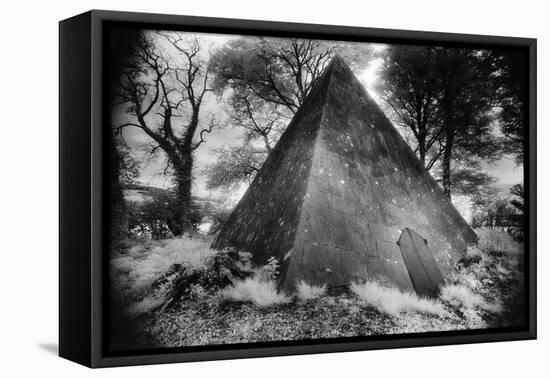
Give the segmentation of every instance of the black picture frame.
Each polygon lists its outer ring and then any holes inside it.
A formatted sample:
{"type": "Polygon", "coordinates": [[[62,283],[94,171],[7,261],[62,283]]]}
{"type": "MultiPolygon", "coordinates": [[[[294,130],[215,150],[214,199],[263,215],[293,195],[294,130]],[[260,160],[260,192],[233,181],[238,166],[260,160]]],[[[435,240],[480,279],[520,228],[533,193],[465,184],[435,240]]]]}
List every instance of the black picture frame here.
{"type": "Polygon", "coordinates": [[[59,356],[90,367],[101,367],[257,357],[458,344],[536,339],[536,56],[536,39],[335,26],[214,18],[93,10],[60,22],[59,83],[60,146],[59,305],[59,356]],[[524,166],[526,201],[526,298],[526,327],[514,329],[493,329],[363,337],[346,339],[278,342],[265,344],[250,344],[145,350],[130,352],[109,352],[104,341],[106,260],[103,255],[104,243],[105,210],[108,203],[104,182],[105,166],[105,137],[102,127],[106,103],[104,75],[104,36],[108,27],[115,24],[150,28],[250,35],[262,35],[393,43],[416,43],[452,46],[477,46],[520,49],[526,52],[528,60],[528,126],[526,130],[526,158],[524,166]]]}

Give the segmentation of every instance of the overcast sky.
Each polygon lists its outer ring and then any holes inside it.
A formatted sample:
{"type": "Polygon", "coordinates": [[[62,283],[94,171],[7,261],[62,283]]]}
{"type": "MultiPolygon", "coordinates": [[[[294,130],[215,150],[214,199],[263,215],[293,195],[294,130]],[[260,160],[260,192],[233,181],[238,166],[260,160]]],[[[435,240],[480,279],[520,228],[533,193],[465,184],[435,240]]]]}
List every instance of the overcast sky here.
{"type": "MultiPolygon", "coordinates": [[[[206,177],[201,173],[206,166],[215,162],[215,156],[213,151],[217,148],[240,144],[242,139],[242,131],[237,127],[227,127],[214,130],[206,136],[207,142],[202,144],[195,152],[195,161],[193,194],[201,197],[224,198],[230,203],[236,203],[246,189],[244,185],[240,188],[231,192],[223,191],[211,191],[206,188],[206,177]]],[[[165,188],[171,187],[170,179],[161,174],[165,164],[163,155],[155,159],[146,159],[144,144],[151,140],[140,129],[127,127],[124,131],[124,137],[137,159],[142,162],[141,167],[141,174],[137,181],[147,185],[165,188]]],[[[517,166],[513,158],[507,156],[493,164],[483,164],[484,170],[497,179],[496,185],[502,195],[507,194],[509,187],[523,182],[523,168],[517,166]]],[[[376,85],[379,78],[379,73],[382,63],[382,57],[370,61],[368,66],[354,72],[376,101],[380,104],[382,100],[376,90],[376,85]]],[[[203,121],[208,119],[211,114],[216,114],[218,118],[223,118],[226,105],[213,94],[206,98],[201,110],[201,116],[203,121]]],[[[199,34],[200,38],[212,48],[220,47],[231,38],[237,38],[241,36],[233,36],[210,34],[199,34]]],[[[467,202],[457,199],[457,206],[467,220],[469,214],[467,202]]],[[[115,110],[115,120],[124,121],[125,114],[119,110],[115,110]]],[[[386,46],[378,44],[370,44],[378,51],[383,50],[386,46]]],[[[401,132],[405,131],[400,127],[396,127],[401,132]]],[[[161,44],[166,42],[160,41],[161,44]]]]}

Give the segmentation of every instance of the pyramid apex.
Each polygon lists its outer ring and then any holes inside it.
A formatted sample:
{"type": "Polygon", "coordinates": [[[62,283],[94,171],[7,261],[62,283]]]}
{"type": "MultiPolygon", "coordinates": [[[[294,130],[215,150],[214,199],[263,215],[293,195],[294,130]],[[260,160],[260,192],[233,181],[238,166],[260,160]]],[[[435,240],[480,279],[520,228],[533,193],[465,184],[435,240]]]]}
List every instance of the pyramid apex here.
{"type": "Polygon", "coordinates": [[[348,70],[350,69],[348,65],[345,61],[341,55],[337,54],[332,58],[332,60],[330,64],[332,66],[337,66],[340,68],[348,70]]]}
{"type": "Polygon", "coordinates": [[[337,55],[336,53],[332,59],[332,63],[336,63],[341,64],[341,63],[346,64],[344,60],[341,55],[337,53],[337,55]]]}

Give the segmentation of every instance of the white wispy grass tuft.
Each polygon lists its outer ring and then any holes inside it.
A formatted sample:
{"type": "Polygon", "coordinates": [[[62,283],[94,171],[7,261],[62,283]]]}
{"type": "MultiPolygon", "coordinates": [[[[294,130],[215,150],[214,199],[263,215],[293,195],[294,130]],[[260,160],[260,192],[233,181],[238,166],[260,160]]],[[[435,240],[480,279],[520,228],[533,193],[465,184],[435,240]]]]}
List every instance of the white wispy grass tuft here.
{"type": "Polygon", "coordinates": [[[181,238],[170,239],[162,242],[154,242],[159,244],[145,246],[139,245],[130,249],[127,253],[118,255],[111,260],[112,273],[116,276],[112,278],[120,281],[121,286],[131,290],[136,293],[146,291],[155,279],[166,272],[173,264],[179,264],[193,266],[199,266],[205,263],[206,259],[217,252],[210,249],[206,243],[199,238],[192,238],[185,236],[181,238]]]}
{"type": "Polygon", "coordinates": [[[471,291],[466,285],[454,284],[452,285],[446,285],[442,287],[440,296],[442,300],[454,306],[463,307],[469,310],[482,309],[492,312],[499,312],[502,310],[502,306],[497,303],[492,304],[485,301],[485,300],[482,296],[471,291]]]}
{"type": "Polygon", "coordinates": [[[292,299],[285,294],[278,292],[276,282],[269,280],[263,280],[258,277],[253,277],[245,280],[236,282],[231,286],[224,289],[220,294],[222,299],[237,302],[251,302],[260,307],[268,307],[280,304],[289,303],[292,299]]]}
{"type": "Polygon", "coordinates": [[[396,288],[392,287],[385,287],[376,282],[369,282],[361,284],[352,283],[350,287],[352,292],[364,303],[376,308],[380,311],[393,316],[397,316],[406,312],[414,312],[425,313],[443,316],[447,313],[442,304],[438,302],[424,298],[419,297],[413,293],[403,292],[396,288]]]}
{"type": "Polygon", "coordinates": [[[320,286],[312,285],[307,284],[305,281],[301,281],[296,285],[297,294],[296,292],[297,297],[301,300],[312,300],[318,298],[322,296],[326,293],[327,286],[325,285],[320,286]]]}

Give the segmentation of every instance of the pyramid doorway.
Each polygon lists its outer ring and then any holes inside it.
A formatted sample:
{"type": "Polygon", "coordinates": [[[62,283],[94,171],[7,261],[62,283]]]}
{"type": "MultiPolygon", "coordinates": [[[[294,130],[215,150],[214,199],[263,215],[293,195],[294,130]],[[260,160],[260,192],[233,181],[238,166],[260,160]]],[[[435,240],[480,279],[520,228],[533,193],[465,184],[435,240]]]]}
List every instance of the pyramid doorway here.
{"type": "Polygon", "coordinates": [[[429,248],[428,241],[413,230],[405,228],[400,237],[398,243],[406,267],[414,289],[417,294],[428,297],[433,297],[437,296],[440,287],[445,281],[431,250],[429,248]]]}

